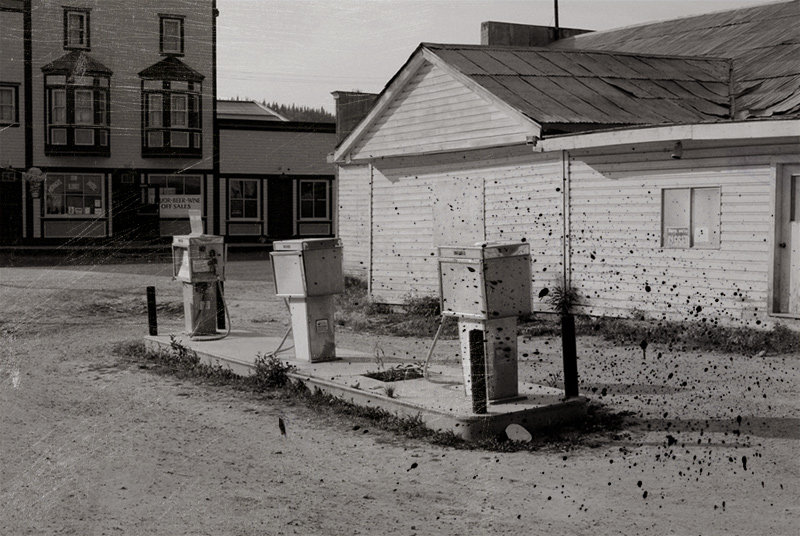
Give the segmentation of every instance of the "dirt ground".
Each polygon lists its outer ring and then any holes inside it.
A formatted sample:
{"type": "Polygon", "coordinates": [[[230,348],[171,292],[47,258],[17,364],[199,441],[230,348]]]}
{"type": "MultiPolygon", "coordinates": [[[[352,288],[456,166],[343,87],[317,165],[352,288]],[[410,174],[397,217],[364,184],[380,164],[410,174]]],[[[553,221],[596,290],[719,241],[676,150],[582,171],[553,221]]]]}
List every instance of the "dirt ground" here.
{"type": "MultiPolygon", "coordinates": [[[[65,266],[0,268],[0,534],[155,535],[413,535],[643,535],[791,535],[800,533],[800,355],[749,356],[701,353],[685,348],[651,345],[646,349],[613,346],[591,336],[578,341],[582,393],[615,409],[636,413],[624,434],[573,450],[502,453],[443,448],[320,415],[302,406],[159,375],[112,352],[118,342],[139,340],[146,332],[145,287],[154,284],[161,305],[180,305],[180,284],[172,282],[167,264],[65,266]],[[279,434],[278,416],[285,417],[287,436],[279,434]]],[[[233,327],[281,336],[289,322],[286,310],[272,294],[267,263],[253,260],[230,263],[226,288],[233,327]]],[[[522,378],[547,384],[559,375],[561,357],[557,338],[520,341],[522,378]]],[[[378,346],[390,357],[424,359],[431,340],[380,338],[339,330],[336,341],[342,346],[369,351],[378,346]]],[[[164,308],[158,322],[161,333],[178,332],[183,319],[164,308]]],[[[454,359],[457,350],[452,340],[437,345],[436,360],[454,359]]]]}

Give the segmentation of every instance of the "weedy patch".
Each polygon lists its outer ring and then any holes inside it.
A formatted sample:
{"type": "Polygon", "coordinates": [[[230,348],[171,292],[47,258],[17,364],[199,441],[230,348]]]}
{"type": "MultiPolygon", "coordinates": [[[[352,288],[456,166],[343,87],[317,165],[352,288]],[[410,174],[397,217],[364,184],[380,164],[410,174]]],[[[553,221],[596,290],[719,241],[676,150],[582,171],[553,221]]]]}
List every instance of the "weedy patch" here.
{"type": "MultiPolygon", "coordinates": [[[[368,295],[366,283],[356,278],[345,277],[345,292],[336,296],[336,308],[335,319],[337,325],[355,331],[365,332],[377,335],[387,335],[405,337],[433,337],[439,327],[440,317],[439,301],[432,297],[406,297],[402,305],[394,306],[372,301],[368,295]]],[[[458,336],[456,320],[445,317],[443,331],[439,337],[453,339],[458,336]]]]}
{"type": "Polygon", "coordinates": [[[393,382],[423,378],[423,365],[420,363],[409,363],[407,364],[399,364],[393,367],[383,370],[373,371],[369,371],[363,375],[370,378],[385,382],[393,382]]]}
{"type": "MultiPolygon", "coordinates": [[[[466,441],[452,431],[438,431],[427,428],[420,415],[403,417],[375,407],[360,406],[315,389],[311,391],[300,380],[294,381],[288,375],[294,368],[274,357],[261,355],[257,359],[256,371],[248,377],[237,376],[228,369],[202,364],[192,350],[174,339],[168,350],[158,352],[148,351],[141,341],[118,344],[114,348],[115,354],[127,360],[141,363],[140,367],[200,383],[210,383],[267,398],[279,397],[288,402],[297,401],[310,409],[317,415],[337,415],[387,431],[409,439],[419,439],[434,445],[470,450],[485,450],[502,452],[552,450],[565,451],[584,446],[597,446],[605,442],[623,438],[628,412],[615,412],[596,404],[590,405],[586,420],[571,426],[560,426],[541,431],[530,442],[512,441],[503,432],[500,436],[473,441],[466,441]]],[[[390,385],[391,393],[385,391],[387,396],[395,396],[394,386],[390,385]]]]}
{"type": "Polygon", "coordinates": [[[246,378],[247,382],[257,389],[271,389],[283,387],[289,383],[291,379],[289,374],[297,370],[295,366],[281,360],[273,355],[267,355],[257,354],[254,371],[252,375],[246,378]]]}

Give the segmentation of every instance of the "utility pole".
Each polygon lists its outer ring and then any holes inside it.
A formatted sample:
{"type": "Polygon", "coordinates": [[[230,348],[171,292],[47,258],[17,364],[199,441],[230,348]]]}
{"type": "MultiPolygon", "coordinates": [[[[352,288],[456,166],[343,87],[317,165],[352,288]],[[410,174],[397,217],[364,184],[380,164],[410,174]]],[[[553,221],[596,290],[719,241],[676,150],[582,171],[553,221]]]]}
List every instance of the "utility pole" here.
{"type": "Polygon", "coordinates": [[[558,0],[554,0],[554,2],[555,24],[554,24],[557,35],[557,37],[560,32],[559,19],[558,0]]]}

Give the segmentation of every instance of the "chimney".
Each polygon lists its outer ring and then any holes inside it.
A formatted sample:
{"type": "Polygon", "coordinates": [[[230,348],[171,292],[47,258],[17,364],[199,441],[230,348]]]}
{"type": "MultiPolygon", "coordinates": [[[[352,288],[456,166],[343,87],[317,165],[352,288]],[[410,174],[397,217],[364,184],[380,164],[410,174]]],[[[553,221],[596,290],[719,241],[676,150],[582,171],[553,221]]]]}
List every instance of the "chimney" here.
{"type": "Polygon", "coordinates": [[[558,40],[593,31],[591,30],[568,28],[559,28],[490,21],[481,23],[481,44],[491,46],[536,47],[545,47],[558,40]]]}
{"type": "Polygon", "coordinates": [[[337,145],[346,138],[369,112],[378,96],[377,94],[358,92],[347,92],[337,91],[332,93],[336,104],[336,121],[337,145]]]}

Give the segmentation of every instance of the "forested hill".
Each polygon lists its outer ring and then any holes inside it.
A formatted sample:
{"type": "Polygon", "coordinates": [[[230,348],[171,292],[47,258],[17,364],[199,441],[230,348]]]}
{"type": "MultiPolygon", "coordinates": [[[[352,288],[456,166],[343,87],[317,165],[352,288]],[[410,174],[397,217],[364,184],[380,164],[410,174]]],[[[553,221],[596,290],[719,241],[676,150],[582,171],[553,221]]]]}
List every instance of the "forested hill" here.
{"type": "Polygon", "coordinates": [[[306,121],[310,122],[335,123],[335,116],[327,111],[323,108],[313,108],[305,106],[289,105],[275,103],[269,103],[262,101],[263,104],[291,121],[306,121]]]}

